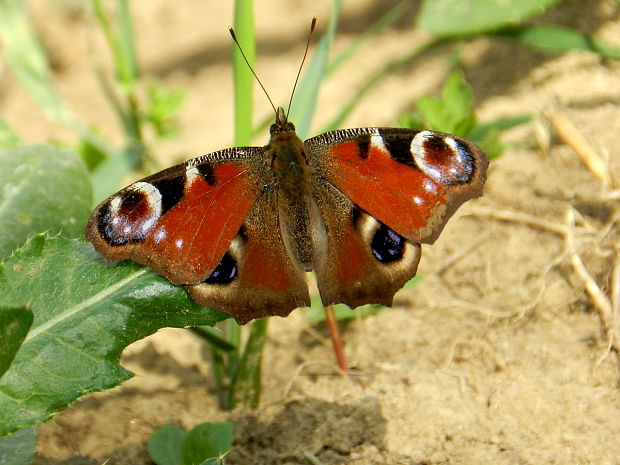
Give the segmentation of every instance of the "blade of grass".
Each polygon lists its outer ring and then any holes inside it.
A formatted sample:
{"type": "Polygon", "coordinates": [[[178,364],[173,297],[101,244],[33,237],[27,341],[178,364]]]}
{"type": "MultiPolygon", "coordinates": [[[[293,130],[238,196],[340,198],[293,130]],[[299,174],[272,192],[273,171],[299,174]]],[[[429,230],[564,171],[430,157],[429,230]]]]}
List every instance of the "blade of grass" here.
{"type": "MultiPolygon", "coordinates": [[[[233,52],[233,72],[235,108],[235,134],[234,138],[236,146],[246,146],[251,142],[252,130],[253,90],[254,78],[237,46],[232,42],[233,52]]],[[[236,0],[234,6],[234,27],[239,43],[243,50],[249,63],[254,66],[256,52],[255,35],[253,19],[253,0],[236,0]]]]}
{"type": "Polygon", "coordinates": [[[317,46],[316,51],[302,78],[299,83],[289,114],[290,120],[295,122],[296,129],[298,134],[302,139],[306,138],[309,132],[314,113],[320,85],[326,73],[328,59],[331,46],[337,27],[341,6],[341,0],[332,0],[329,24],[325,33],[317,46]]]}
{"type": "Polygon", "coordinates": [[[379,70],[372,76],[365,83],[351,98],[341,109],[331,121],[324,127],[322,132],[336,129],[340,127],[344,121],[358,104],[362,97],[366,94],[376,85],[390,74],[409,63],[423,54],[446,43],[450,39],[443,39],[432,39],[428,42],[404,54],[400,57],[392,61],[386,66],[379,70]]]}
{"type": "Polygon", "coordinates": [[[361,45],[371,38],[377,35],[382,30],[391,25],[403,16],[409,7],[408,2],[401,1],[380,18],[361,34],[355,38],[351,44],[334,58],[328,65],[326,71],[326,76],[330,74],[340,67],[343,63],[351,57],[361,45]]]}
{"type": "Polygon", "coordinates": [[[47,116],[56,121],[64,120],[66,116],[66,110],[52,86],[48,62],[42,47],[32,28],[24,3],[10,0],[0,0],[0,42],[2,42],[5,57],[12,70],[31,97],[47,116]]]}
{"type": "Polygon", "coordinates": [[[249,336],[245,346],[244,351],[237,370],[231,384],[229,407],[231,409],[240,404],[253,407],[257,407],[260,399],[260,386],[262,359],[263,350],[266,334],[268,318],[264,318],[253,321],[249,336]]]}
{"type": "Polygon", "coordinates": [[[22,144],[23,142],[19,135],[8,125],[4,119],[0,118],[0,151],[16,147],[22,144]]]}
{"type": "Polygon", "coordinates": [[[133,88],[138,75],[138,69],[136,57],[135,47],[133,39],[133,26],[130,11],[126,0],[117,0],[118,20],[116,32],[105,10],[101,0],[91,0],[91,4],[93,9],[94,14],[103,32],[107,43],[113,54],[117,78],[127,92],[133,88]]]}

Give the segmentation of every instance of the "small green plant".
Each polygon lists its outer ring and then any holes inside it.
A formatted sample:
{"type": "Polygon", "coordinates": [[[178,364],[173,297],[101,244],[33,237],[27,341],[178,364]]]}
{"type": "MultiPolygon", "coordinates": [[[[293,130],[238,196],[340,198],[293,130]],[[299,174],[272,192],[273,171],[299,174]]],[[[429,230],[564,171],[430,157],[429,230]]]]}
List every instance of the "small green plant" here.
{"type": "Polygon", "coordinates": [[[147,449],[152,460],[158,465],[224,465],[226,455],[232,443],[233,437],[233,427],[231,423],[225,422],[206,422],[198,425],[186,432],[174,425],[167,425],[157,430],[148,440],[147,449]]]}
{"type": "Polygon", "coordinates": [[[414,110],[399,117],[399,126],[410,128],[429,129],[452,134],[466,138],[480,146],[491,159],[500,155],[504,148],[500,140],[501,132],[524,123],[532,118],[528,115],[516,116],[509,118],[502,118],[482,124],[477,121],[472,92],[460,71],[455,71],[447,79],[441,91],[441,97],[423,96],[418,99],[414,110]]]}

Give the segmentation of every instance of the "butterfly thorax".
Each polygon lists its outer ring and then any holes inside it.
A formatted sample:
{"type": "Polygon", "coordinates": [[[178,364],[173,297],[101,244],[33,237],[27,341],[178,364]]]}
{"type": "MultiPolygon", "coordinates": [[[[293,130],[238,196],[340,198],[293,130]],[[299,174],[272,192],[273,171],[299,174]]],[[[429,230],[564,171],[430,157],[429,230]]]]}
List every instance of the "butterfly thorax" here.
{"type": "Polygon", "coordinates": [[[288,122],[283,109],[279,107],[276,120],[270,129],[271,136],[268,148],[272,171],[278,187],[278,199],[280,224],[283,235],[288,238],[289,247],[296,252],[297,257],[304,266],[309,269],[311,265],[312,248],[310,237],[310,209],[311,195],[310,168],[303,143],[296,133],[294,125],[288,122]]]}

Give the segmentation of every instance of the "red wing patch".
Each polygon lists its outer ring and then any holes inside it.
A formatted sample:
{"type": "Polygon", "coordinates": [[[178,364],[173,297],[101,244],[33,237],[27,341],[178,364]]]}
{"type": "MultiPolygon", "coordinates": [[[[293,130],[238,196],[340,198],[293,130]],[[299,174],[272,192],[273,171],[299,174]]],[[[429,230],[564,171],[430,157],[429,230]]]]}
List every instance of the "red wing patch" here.
{"type": "Polygon", "coordinates": [[[486,167],[486,159],[474,145],[462,139],[433,132],[398,129],[368,129],[336,131],[305,141],[318,168],[319,175],[335,186],[357,205],[407,239],[416,242],[432,242],[438,235],[447,220],[460,204],[470,198],[480,195],[486,167]]]}
{"type": "Polygon", "coordinates": [[[226,251],[256,199],[259,185],[250,170],[250,164],[243,160],[216,164],[206,162],[194,165],[188,163],[135,183],[103,202],[93,213],[86,228],[86,234],[101,254],[112,260],[129,259],[150,266],[157,272],[164,275],[174,284],[194,284],[202,281],[213,271],[226,251]]]}

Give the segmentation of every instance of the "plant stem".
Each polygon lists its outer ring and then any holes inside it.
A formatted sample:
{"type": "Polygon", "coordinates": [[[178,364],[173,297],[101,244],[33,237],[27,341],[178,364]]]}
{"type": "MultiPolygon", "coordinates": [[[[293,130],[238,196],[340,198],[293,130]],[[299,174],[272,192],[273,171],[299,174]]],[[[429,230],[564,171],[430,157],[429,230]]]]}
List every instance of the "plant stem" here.
{"type": "Polygon", "coordinates": [[[330,305],[325,308],[326,320],[329,330],[332,342],[333,349],[336,356],[338,366],[345,375],[349,375],[349,369],[344,352],[344,348],[341,337],[338,323],[335,317],[333,307],[330,305]]]}

